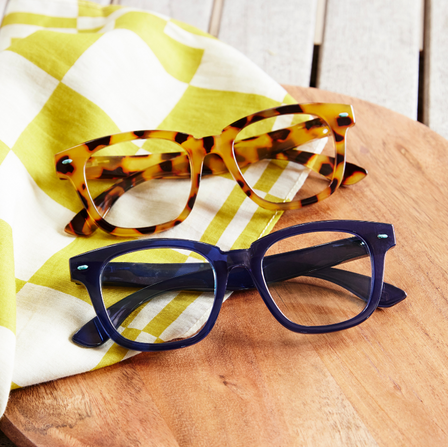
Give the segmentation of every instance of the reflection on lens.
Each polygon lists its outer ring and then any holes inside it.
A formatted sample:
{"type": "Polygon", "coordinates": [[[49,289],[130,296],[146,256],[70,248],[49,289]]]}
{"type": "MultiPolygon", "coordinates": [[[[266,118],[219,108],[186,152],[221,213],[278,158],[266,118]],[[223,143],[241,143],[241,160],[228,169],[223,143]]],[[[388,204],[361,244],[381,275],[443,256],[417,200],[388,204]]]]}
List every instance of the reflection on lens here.
{"type": "Polygon", "coordinates": [[[109,310],[110,319],[122,336],[129,340],[152,344],[190,338],[199,332],[208,320],[214,301],[215,278],[213,268],[205,258],[194,252],[176,249],[150,249],[133,252],[113,259],[106,267],[102,275],[102,294],[105,305],[109,310]]]}
{"type": "Polygon", "coordinates": [[[248,126],[239,133],[234,144],[235,155],[243,175],[248,185],[261,197],[274,203],[302,200],[313,196],[325,190],[329,185],[332,178],[335,156],[336,152],[330,128],[318,117],[307,114],[288,114],[262,120],[248,126]]]}
{"type": "Polygon", "coordinates": [[[88,160],[85,171],[87,180],[87,186],[99,213],[107,222],[115,226],[126,228],[140,228],[163,224],[176,219],[181,213],[188,202],[191,186],[189,162],[187,155],[183,148],[175,142],[155,138],[146,140],[140,140],[112,145],[97,152],[88,160]]]}
{"type": "Polygon", "coordinates": [[[263,273],[271,296],[282,313],[292,322],[306,326],[321,326],[344,322],[360,314],[367,304],[371,293],[372,266],[367,247],[361,239],[348,233],[318,232],[294,236],[280,241],[271,246],[263,260],[263,273]]]}

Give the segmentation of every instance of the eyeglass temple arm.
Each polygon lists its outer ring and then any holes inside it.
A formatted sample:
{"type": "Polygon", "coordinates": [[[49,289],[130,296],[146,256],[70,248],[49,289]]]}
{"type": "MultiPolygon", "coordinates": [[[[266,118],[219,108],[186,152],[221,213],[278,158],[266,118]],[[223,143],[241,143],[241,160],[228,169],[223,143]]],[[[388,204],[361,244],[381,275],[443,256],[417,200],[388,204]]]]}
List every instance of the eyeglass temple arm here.
{"type": "MultiPolygon", "coordinates": [[[[263,261],[263,270],[267,284],[284,281],[300,276],[326,277],[331,282],[335,282],[364,300],[367,301],[365,290],[370,290],[370,287],[359,289],[360,285],[370,284],[370,277],[343,270],[337,270],[332,267],[368,256],[359,238],[353,237],[329,243],[275,255],[266,256],[263,261]],[[330,270],[339,272],[330,274],[330,270]],[[357,283],[351,282],[357,278],[357,283]]],[[[197,275],[204,272],[209,273],[205,289],[213,291],[214,280],[209,263],[152,264],[128,263],[110,263],[103,273],[103,284],[125,287],[148,286],[156,285],[166,281],[170,282],[178,278],[191,284],[191,280],[197,279],[203,281],[205,277],[197,275]]],[[[250,273],[244,268],[230,270],[226,290],[235,291],[250,289],[255,287],[250,273]]],[[[391,307],[404,299],[406,295],[404,291],[385,282],[385,288],[390,293],[383,294],[378,307],[391,307]]],[[[200,284],[194,283],[204,290],[204,283],[200,284]]]]}
{"type": "MultiPolygon", "coordinates": [[[[329,137],[324,131],[328,130],[328,126],[320,119],[316,118],[293,126],[235,142],[234,147],[239,166],[243,167],[264,159],[281,159],[302,164],[312,170],[326,177],[331,178],[334,165],[334,158],[311,152],[303,151],[304,156],[297,158],[297,148],[310,142],[329,137]],[[281,155],[286,153],[286,157],[281,155]]],[[[86,167],[86,179],[116,179],[144,172],[150,167],[159,168],[148,172],[158,178],[156,174],[160,173],[166,178],[176,178],[190,175],[188,157],[180,152],[170,152],[166,153],[159,153],[123,156],[96,156],[88,161],[86,167]]],[[[347,162],[343,181],[343,185],[349,185],[357,183],[367,175],[367,171],[363,168],[354,164],[347,162]]],[[[220,175],[228,172],[224,162],[218,156],[214,157],[208,156],[204,162],[203,175],[220,175]]]]}
{"type": "MultiPolygon", "coordinates": [[[[148,286],[123,299],[107,309],[112,322],[117,328],[129,314],[144,303],[162,293],[178,290],[191,290],[207,292],[214,291],[214,275],[208,263],[172,264],[116,263],[111,263],[105,271],[104,283],[125,286],[147,285],[148,286]]],[[[366,256],[365,250],[360,244],[358,238],[349,238],[344,240],[323,245],[265,257],[263,265],[268,284],[285,280],[300,276],[311,276],[332,282],[348,290],[363,300],[367,302],[366,290],[370,290],[370,277],[331,267],[351,260],[366,256]]],[[[83,346],[93,347],[101,345],[109,338],[96,316],[82,327],[73,337],[73,341],[83,346]]],[[[250,272],[242,268],[230,271],[226,290],[233,291],[255,288],[250,272]]],[[[388,283],[384,283],[379,307],[391,307],[407,297],[404,291],[388,283]]]]}
{"type": "MultiPolygon", "coordinates": [[[[189,178],[190,174],[189,163],[187,156],[180,153],[153,154],[130,156],[112,156],[96,157],[86,167],[86,175],[88,179],[114,179],[125,177],[106,190],[94,199],[95,206],[101,212],[103,217],[113,205],[126,191],[150,179],[171,178],[189,178]],[[127,170],[123,169],[124,164],[128,165],[127,170]]],[[[328,128],[322,120],[314,119],[277,131],[273,131],[257,137],[242,140],[233,144],[240,168],[263,159],[276,159],[290,161],[300,164],[328,178],[332,177],[334,165],[334,158],[323,155],[305,151],[299,151],[294,148],[314,140],[327,137],[322,131],[328,128]],[[269,137],[271,146],[267,145],[266,137],[269,137]]],[[[86,210],[82,209],[65,228],[65,232],[76,235],[91,235],[97,228],[94,220],[89,216],[86,210]]],[[[228,172],[224,162],[217,156],[209,156],[204,160],[203,175],[218,175],[228,172]]],[[[342,185],[352,185],[363,179],[367,174],[366,170],[354,164],[346,163],[344,177],[342,185]]]]}

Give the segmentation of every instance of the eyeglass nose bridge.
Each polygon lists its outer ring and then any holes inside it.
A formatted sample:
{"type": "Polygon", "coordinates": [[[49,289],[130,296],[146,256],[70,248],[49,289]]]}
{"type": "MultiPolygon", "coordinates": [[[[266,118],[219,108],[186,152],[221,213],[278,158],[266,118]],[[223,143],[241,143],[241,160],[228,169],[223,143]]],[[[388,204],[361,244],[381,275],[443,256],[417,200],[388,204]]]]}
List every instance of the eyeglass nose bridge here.
{"type": "Polygon", "coordinates": [[[257,288],[254,279],[253,274],[251,269],[252,257],[249,249],[238,249],[227,252],[227,267],[228,273],[226,290],[231,291],[238,291],[257,288]]]}
{"type": "Polygon", "coordinates": [[[227,269],[229,272],[235,268],[242,267],[246,267],[244,268],[250,269],[250,256],[249,249],[245,248],[237,250],[232,250],[227,253],[227,269]]]}
{"type": "Polygon", "coordinates": [[[250,257],[249,249],[238,249],[236,250],[232,250],[228,252],[227,263],[228,272],[234,269],[243,267],[250,271],[251,255],[250,257]]]}

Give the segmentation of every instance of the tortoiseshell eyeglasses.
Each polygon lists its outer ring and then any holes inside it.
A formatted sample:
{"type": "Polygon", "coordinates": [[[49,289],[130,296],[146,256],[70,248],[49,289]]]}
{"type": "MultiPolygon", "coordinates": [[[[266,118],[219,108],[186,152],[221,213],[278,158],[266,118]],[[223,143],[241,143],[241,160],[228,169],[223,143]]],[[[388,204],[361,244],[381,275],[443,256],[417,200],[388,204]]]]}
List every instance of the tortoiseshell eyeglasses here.
{"type": "Polygon", "coordinates": [[[240,119],[226,127],[220,135],[200,138],[174,131],[148,130],[121,133],[92,140],[56,154],[55,158],[57,174],[61,179],[70,179],[84,206],[66,227],[66,232],[77,235],[91,235],[98,227],[115,236],[134,237],[160,232],[171,228],[185,220],[193,208],[202,175],[230,174],[246,195],[258,205],[269,210],[297,209],[326,199],[342,185],[355,184],[368,174],[363,168],[345,162],[345,143],[347,130],[355,124],[353,110],[350,105],[314,103],[313,104],[287,105],[262,111],[240,119]]]}

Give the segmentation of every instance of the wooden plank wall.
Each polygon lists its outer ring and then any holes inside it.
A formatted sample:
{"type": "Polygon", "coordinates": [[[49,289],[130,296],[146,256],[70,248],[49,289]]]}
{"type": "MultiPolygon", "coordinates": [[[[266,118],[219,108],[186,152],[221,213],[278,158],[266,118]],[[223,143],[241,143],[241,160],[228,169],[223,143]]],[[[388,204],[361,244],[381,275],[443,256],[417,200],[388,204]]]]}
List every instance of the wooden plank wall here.
{"type": "Polygon", "coordinates": [[[444,98],[448,98],[448,84],[444,81],[448,74],[448,3],[444,0],[372,0],[283,0],[279,2],[260,0],[251,3],[238,0],[114,0],[115,3],[154,10],[188,22],[210,32],[241,51],[280,83],[304,86],[314,85],[319,88],[358,97],[384,106],[414,119],[418,118],[448,139],[448,122],[444,116],[444,98]],[[313,80],[313,49],[315,76],[313,80]]]}
{"type": "MultiPolygon", "coordinates": [[[[239,0],[93,0],[102,5],[112,3],[155,11],[189,23],[218,37],[241,51],[280,83],[303,86],[312,86],[364,99],[384,106],[414,119],[418,118],[441,135],[448,139],[448,122],[444,115],[448,86],[445,80],[448,74],[448,2],[444,0],[323,0],[258,0],[254,2],[239,0]]],[[[0,0],[0,15],[7,1],[0,0]]]]}
{"type": "Polygon", "coordinates": [[[242,52],[279,82],[283,84],[291,84],[303,86],[309,86],[313,54],[313,44],[317,4],[315,0],[282,0],[281,2],[269,0],[258,0],[254,9],[254,3],[237,0],[225,0],[222,12],[219,33],[219,38],[242,52]]]}
{"type": "MultiPolygon", "coordinates": [[[[131,6],[136,8],[155,11],[173,18],[179,20],[183,21],[205,31],[208,31],[213,8],[214,4],[214,0],[113,0],[112,4],[121,4],[127,6],[131,6]]],[[[107,0],[94,0],[103,3],[111,3],[107,0]]]]}
{"type": "Polygon", "coordinates": [[[328,0],[324,36],[318,74],[317,86],[323,89],[351,95],[376,103],[415,119],[417,117],[420,31],[420,0],[377,0],[373,1],[355,0],[328,0]]]}
{"type": "Polygon", "coordinates": [[[423,117],[425,124],[443,136],[448,139],[448,121],[446,113],[448,98],[448,5],[446,0],[427,0],[427,4],[425,28],[425,55],[424,100],[423,117]]]}

